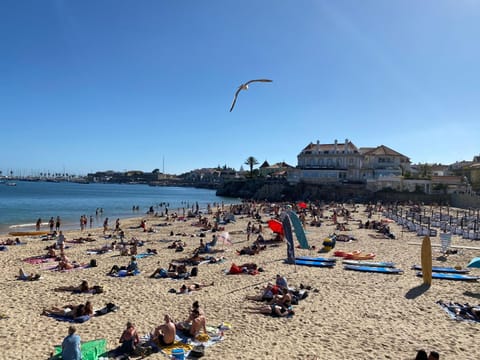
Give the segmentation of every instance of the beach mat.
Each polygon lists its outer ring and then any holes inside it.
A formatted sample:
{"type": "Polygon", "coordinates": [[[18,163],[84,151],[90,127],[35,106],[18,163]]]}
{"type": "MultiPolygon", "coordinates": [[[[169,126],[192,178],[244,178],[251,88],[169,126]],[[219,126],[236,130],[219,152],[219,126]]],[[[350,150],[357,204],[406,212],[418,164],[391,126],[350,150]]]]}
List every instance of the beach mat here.
{"type": "MultiPolygon", "coordinates": [[[[97,360],[107,355],[107,339],[97,339],[81,343],[81,348],[82,360],[97,360]]],[[[62,351],[61,345],[57,345],[54,349],[54,357],[50,360],[57,359],[62,359],[61,355],[62,351]]]]}

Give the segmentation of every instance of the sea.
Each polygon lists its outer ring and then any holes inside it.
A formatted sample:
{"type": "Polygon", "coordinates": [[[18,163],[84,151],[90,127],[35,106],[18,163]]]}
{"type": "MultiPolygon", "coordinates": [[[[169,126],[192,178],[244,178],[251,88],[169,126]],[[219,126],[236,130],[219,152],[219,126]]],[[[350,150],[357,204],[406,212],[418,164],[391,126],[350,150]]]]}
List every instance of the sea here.
{"type": "Polygon", "coordinates": [[[59,216],[61,220],[61,229],[70,230],[80,228],[80,217],[85,214],[89,220],[93,216],[93,227],[101,227],[106,216],[111,224],[115,223],[116,218],[127,218],[144,216],[151,207],[159,214],[164,213],[168,209],[169,213],[175,212],[182,214],[184,210],[196,209],[197,204],[200,211],[206,211],[208,205],[241,203],[241,199],[216,196],[216,190],[179,187],[150,186],[142,184],[83,184],[68,182],[46,182],[16,181],[16,186],[9,186],[0,183],[0,234],[16,231],[30,231],[35,230],[35,224],[39,217],[42,221],[41,230],[47,231],[49,218],[59,216]]]}

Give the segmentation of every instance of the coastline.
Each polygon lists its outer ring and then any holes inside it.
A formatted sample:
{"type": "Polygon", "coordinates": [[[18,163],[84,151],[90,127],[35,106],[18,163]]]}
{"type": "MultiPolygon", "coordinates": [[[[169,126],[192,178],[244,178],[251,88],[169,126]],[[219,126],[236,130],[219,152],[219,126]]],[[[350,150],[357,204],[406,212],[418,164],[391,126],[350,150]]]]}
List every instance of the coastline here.
{"type": "MultiPolygon", "coordinates": [[[[165,312],[177,320],[184,319],[192,302],[198,299],[205,310],[208,324],[217,325],[226,322],[232,324],[223,341],[206,349],[206,358],[243,359],[355,359],[414,359],[417,349],[438,350],[442,359],[470,359],[480,357],[480,350],[474,347],[480,324],[452,320],[435,302],[439,300],[476,304],[480,303],[479,282],[434,281],[429,289],[421,288],[422,281],[410,267],[420,262],[420,247],[408,244],[422,241],[415,233],[404,232],[398,224],[389,223],[397,239],[381,239],[370,237],[375,231],[358,228],[358,220],[365,222],[368,218],[362,204],[348,222],[347,231],[336,231],[332,221],[333,207],[325,208],[322,227],[306,226],[306,234],[310,245],[320,249],[326,237],[334,232],[354,236],[357,240],[349,242],[337,242],[335,250],[361,251],[376,254],[375,261],[394,261],[404,272],[399,275],[372,274],[344,270],[340,258],[333,269],[289,265],[285,263],[287,245],[271,246],[254,256],[239,256],[236,251],[252,242],[246,240],[246,225],[254,219],[246,215],[236,215],[236,221],[224,227],[230,234],[233,245],[220,244],[220,254],[228,259],[224,262],[198,265],[199,274],[193,281],[216,284],[188,295],[170,294],[168,290],[182,286],[182,281],[167,279],[152,279],[148,276],[158,267],[167,267],[171,260],[190,256],[200,239],[198,227],[192,225],[197,219],[174,221],[163,218],[147,218],[147,224],[157,230],[151,233],[137,229],[141,217],[120,220],[128,241],[133,236],[145,242],[137,251],[144,252],[146,248],[156,249],[159,254],[138,260],[141,274],[135,277],[115,278],[106,275],[113,265],[126,265],[129,259],[115,252],[98,255],[87,254],[86,250],[111,243],[112,239],[105,239],[101,228],[65,231],[67,241],[89,235],[96,241],[82,244],[69,244],[66,255],[82,264],[96,258],[98,267],[68,272],[42,271],[42,265],[27,264],[21,259],[46,253],[44,248],[54,241],[43,241],[38,237],[21,238],[27,245],[8,246],[8,251],[0,253],[0,268],[3,274],[0,283],[2,312],[9,317],[1,320],[0,338],[5,339],[4,354],[8,359],[48,358],[55,344],[59,344],[67,332],[68,324],[41,315],[42,309],[55,305],[92,301],[95,308],[102,308],[108,301],[120,306],[119,311],[76,325],[82,340],[106,338],[109,350],[118,345],[118,339],[127,321],[135,322],[141,336],[162,322],[165,312]],[[245,300],[245,296],[257,294],[266,282],[274,280],[276,273],[285,275],[291,286],[307,285],[312,287],[308,297],[295,306],[295,316],[285,319],[278,319],[259,314],[250,314],[248,308],[259,304],[245,300]],[[104,286],[105,292],[96,296],[54,291],[61,286],[78,285],[82,279],[104,286]],[[256,275],[224,275],[232,263],[254,262],[266,270],[256,275]],[[27,282],[15,280],[19,268],[42,275],[42,280],[27,282]],[[168,247],[175,239],[186,242],[185,252],[177,253],[168,247]]],[[[433,265],[464,267],[480,251],[465,249],[440,260],[439,248],[433,248],[433,265]]],[[[295,249],[297,255],[333,257],[333,253],[319,254],[314,250],[295,249]]],[[[475,246],[477,242],[453,236],[453,244],[460,246],[475,246]]],[[[373,214],[372,219],[379,221],[385,217],[379,212],[373,214]]],[[[259,212],[264,222],[271,217],[259,208],[259,212]]],[[[272,233],[263,223],[265,238],[270,238],[272,233]]],[[[156,359],[166,358],[161,354],[152,354],[147,358],[156,359]]],[[[480,275],[480,269],[472,269],[471,275],[480,275]]],[[[439,243],[439,237],[432,237],[432,243],[439,243]]],[[[205,239],[210,240],[212,233],[207,231],[205,239]]],[[[10,236],[0,235],[2,242],[10,236]]]]}

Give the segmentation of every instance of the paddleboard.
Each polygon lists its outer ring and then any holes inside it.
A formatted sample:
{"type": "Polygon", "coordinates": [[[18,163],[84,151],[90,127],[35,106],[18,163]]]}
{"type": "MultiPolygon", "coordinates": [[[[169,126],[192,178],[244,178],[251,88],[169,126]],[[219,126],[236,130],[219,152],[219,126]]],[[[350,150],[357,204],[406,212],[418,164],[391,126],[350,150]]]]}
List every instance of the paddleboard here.
{"type": "MultiPolygon", "coordinates": [[[[451,273],[465,274],[470,272],[470,270],[466,269],[457,269],[453,267],[448,267],[432,266],[432,272],[436,272],[451,273]]],[[[412,268],[414,270],[422,270],[422,267],[419,265],[413,265],[412,268]]]]}
{"type": "Polygon", "coordinates": [[[403,272],[403,270],[395,268],[385,267],[362,266],[356,265],[344,265],[344,269],[349,270],[359,271],[368,272],[387,273],[388,274],[398,274],[403,272]]]}
{"type": "Polygon", "coordinates": [[[47,235],[50,233],[47,231],[24,231],[20,232],[9,232],[9,235],[12,236],[36,236],[47,235]]]}
{"type": "MultiPolygon", "coordinates": [[[[432,278],[437,279],[457,280],[460,281],[475,281],[479,279],[480,279],[480,277],[478,276],[472,276],[463,274],[449,273],[432,273],[432,278]]],[[[421,277],[423,276],[422,272],[417,272],[417,276],[421,277]]]]}
{"type": "Polygon", "coordinates": [[[421,265],[423,270],[422,275],[423,273],[423,278],[424,284],[431,285],[432,281],[432,257],[431,242],[429,236],[425,236],[422,242],[421,253],[421,265]]]}
{"type": "Polygon", "coordinates": [[[336,262],[337,259],[333,258],[318,257],[300,256],[301,257],[296,257],[296,260],[304,260],[311,261],[328,262],[336,262]]]}
{"type": "Polygon", "coordinates": [[[392,262],[376,262],[361,260],[343,260],[343,264],[348,265],[370,266],[377,267],[385,267],[392,268],[396,265],[392,262]]]}
{"type": "Polygon", "coordinates": [[[328,262],[313,261],[303,260],[295,260],[295,264],[298,265],[304,266],[321,267],[333,267],[335,266],[335,262],[328,261],[328,262]]]}

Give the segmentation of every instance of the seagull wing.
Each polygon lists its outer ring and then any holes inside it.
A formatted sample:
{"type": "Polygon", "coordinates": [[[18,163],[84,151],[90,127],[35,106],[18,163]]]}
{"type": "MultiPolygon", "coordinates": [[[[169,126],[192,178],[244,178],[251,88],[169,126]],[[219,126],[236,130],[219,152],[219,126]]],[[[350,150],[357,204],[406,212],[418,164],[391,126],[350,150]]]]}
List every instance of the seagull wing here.
{"type": "Polygon", "coordinates": [[[234,96],[234,98],[231,105],[230,112],[232,111],[234,107],[239,93],[242,89],[242,86],[240,86],[237,90],[234,96]]]}
{"type": "Polygon", "coordinates": [[[273,80],[267,79],[253,79],[255,80],[251,80],[245,83],[244,85],[247,85],[253,82],[273,82],[273,80]]]}

